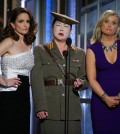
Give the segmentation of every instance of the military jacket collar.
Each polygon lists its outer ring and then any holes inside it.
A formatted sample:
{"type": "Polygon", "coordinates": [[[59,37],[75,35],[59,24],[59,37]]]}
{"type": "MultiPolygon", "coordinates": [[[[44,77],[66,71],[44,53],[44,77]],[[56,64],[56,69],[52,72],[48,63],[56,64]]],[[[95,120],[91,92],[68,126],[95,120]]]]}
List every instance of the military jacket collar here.
{"type": "MultiPolygon", "coordinates": [[[[62,60],[63,58],[57,46],[57,45],[54,40],[53,41],[49,43],[48,47],[52,53],[55,53],[53,54],[58,55],[62,60]]],[[[70,54],[72,57],[77,49],[76,47],[72,45],[70,49],[70,54]]]]}

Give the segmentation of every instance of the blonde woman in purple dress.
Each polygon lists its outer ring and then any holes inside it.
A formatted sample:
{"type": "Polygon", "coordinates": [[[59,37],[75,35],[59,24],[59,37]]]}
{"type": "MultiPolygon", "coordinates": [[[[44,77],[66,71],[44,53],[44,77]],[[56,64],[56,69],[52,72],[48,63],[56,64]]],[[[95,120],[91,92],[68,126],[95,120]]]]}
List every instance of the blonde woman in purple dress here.
{"type": "Polygon", "coordinates": [[[88,47],[87,52],[86,66],[87,68],[87,76],[92,89],[93,89],[91,103],[91,116],[92,120],[93,132],[95,134],[120,134],[120,125],[119,127],[120,121],[120,104],[119,106],[120,99],[118,95],[120,92],[120,41],[118,33],[119,33],[120,21],[120,19],[118,15],[115,11],[111,10],[107,10],[102,14],[97,23],[93,32],[93,35],[91,39],[91,45],[88,47]]]}

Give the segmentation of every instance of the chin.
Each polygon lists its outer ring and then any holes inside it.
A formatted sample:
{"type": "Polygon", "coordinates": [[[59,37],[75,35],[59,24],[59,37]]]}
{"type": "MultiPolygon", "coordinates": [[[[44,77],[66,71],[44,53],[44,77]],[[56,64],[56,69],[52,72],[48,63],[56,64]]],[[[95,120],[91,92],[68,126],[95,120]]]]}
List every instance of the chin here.
{"type": "Polygon", "coordinates": [[[61,42],[65,42],[67,40],[65,39],[56,39],[61,42]]]}

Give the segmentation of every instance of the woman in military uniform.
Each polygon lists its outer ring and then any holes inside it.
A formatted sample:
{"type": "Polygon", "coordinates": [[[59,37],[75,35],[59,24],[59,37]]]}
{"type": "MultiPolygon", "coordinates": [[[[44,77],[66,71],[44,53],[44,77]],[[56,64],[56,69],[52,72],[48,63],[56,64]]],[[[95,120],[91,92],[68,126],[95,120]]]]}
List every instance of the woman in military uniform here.
{"type": "Polygon", "coordinates": [[[65,127],[67,126],[68,131],[69,134],[80,134],[80,128],[81,112],[80,101],[78,91],[85,89],[88,85],[86,78],[85,65],[85,52],[81,49],[74,46],[68,46],[66,43],[66,41],[70,34],[72,28],[72,24],[76,24],[80,22],[71,18],[65,15],[53,12],[51,13],[54,17],[54,20],[52,26],[53,34],[54,38],[51,42],[44,45],[40,45],[36,46],[34,50],[35,60],[35,64],[31,73],[32,90],[33,94],[33,98],[35,106],[36,114],[39,119],[40,123],[41,133],[44,134],[64,134],[65,130],[65,127]],[[66,61],[68,57],[64,57],[64,53],[62,52],[68,52],[68,47],[69,47],[70,55],[69,57],[70,61],[69,79],[67,81],[65,77],[66,61]],[[66,91],[66,87],[69,87],[69,92],[68,94],[69,100],[67,104],[69,104],[68,109],[67,117],[68,115],[67,121],[68,121],[67,125],[66,124],[66,100],[66,91]]]}

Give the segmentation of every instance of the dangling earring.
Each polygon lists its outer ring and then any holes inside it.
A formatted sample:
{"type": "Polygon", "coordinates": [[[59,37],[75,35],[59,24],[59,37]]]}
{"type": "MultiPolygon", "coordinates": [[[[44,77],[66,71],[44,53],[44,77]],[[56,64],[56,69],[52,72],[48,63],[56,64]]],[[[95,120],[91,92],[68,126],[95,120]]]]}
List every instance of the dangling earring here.
{"type": "Polygon", "coordinates": [[[115,34],[118,35],[119,33],[119,28],[118,28],[115,34]]]}
{"type": "Polygon", "coordinates": [[[116,38],[119,38],[120,37],[120,33],[119,29],[118,29],[115,34],[116,38]]]}

